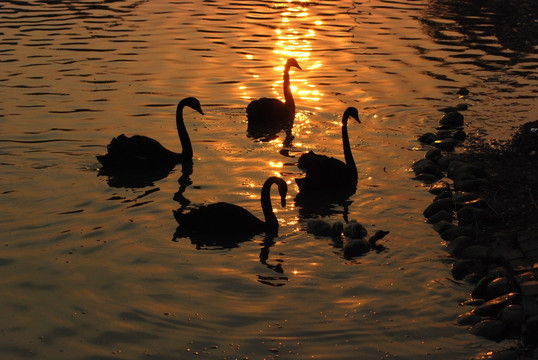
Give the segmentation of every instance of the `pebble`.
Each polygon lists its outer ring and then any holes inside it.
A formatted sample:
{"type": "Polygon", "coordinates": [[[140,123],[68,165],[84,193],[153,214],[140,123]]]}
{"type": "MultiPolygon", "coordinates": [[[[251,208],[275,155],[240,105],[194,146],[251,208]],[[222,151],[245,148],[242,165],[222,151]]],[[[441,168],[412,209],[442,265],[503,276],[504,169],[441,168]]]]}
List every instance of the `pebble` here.
{"type": "Polygon", "coordinates": [[[445,181],[438,181],[430,186],[428,191],[432,194],[437,195],[441,194],[443,192],[450,191],[450,185],[445,181]]]}
{"type": "Polygon", "coordinates": [[[457,320],[458,324],[463,325],[474,325],[482,320],[481,316],[480,316],[474,312],[470,311],[472,312],[467,312],[458,316],[457,320]]]}
{"type": "Polygon", "coordinates": [[[464,118],[462,114],[457,111],[447,113],[439,120],[439,124],[444,128],[455,128],[463,126],[464,122],[464,118]]]}
{"type": "Polygon", "coordinates": [[[466,236],[459,236],[452,241],[448,242],[446,247],[449,254],[455,257],[458,257],[463,250],[468,247],[472,245],[473,241],[470,237],[466,236]]]}
{"type": "Polygon", "coordinates": [[[449,222],[453,220],[453,218],[452,214],[445,210],[442,210],[438,212],[427,218],[426,222],[432,224],[434,224],[441,221],[445,221],[449,222]]]}
{"type": "Polygon", "coordinates": [[[466,275],[473,274],[480,274],[485,272],[487,268],[480,260],[472,259],[462,259],[464,260],[459,260],[454,263],[451,270],[454,279],[458,280],[462,280],[466,275]]]}
{"type": "Polygon", "coordinates": [[[475,324],[471,329],[471,333],[478,336],[481,336],[493,341],[499,341],[503,339],[506,331],[504,324],[500,320],[486,319],[488,320],[483,320],[475,324]]]}
{"type": "Polygon", "coordinates": [[[454,209],[454,204],[452,200],[450,199],[441,199],[431,203],[428,207],[424,210],[423,215],[427,218],[442,210],[449,211],[447,212],[452,212],[454,209]]]}
{"type": "Polygon", "coordinates": [[[447,241],[451,241],[457,237],[463,235],[468,236],[475,240],[476,236],[476,229],[472,227],[468,226],[454,226],[456,227],[448,228],[440,233],[442,239],[447,241]]]}
{"type": "Polygon", "coordinates": [[[504,295],[514,290],[509,278],[504,276],[505,277],[499,277],[491,281],[488,285],[486,290],[487,299],[491,299],[496,298],[502,295],[504,295]]]}
{"type": "Polygon", "coordinates": [[[473,310],[482,316],[490,316],[494,315],[501,309],[507,306],[516,302],[520,298],[519,293],[515,292],[512,292],[490,300],[473,310]]]}

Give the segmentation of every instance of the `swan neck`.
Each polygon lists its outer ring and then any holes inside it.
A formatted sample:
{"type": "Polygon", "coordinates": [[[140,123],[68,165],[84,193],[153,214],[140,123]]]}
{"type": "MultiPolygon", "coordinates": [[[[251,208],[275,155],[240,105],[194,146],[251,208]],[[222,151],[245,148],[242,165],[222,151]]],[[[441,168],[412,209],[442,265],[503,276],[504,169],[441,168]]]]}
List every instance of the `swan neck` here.
{"type": "Polygon", "coordinates": [[[290,67],[286,65],[284,72],[283,79],[283,89],[286,107],[290,110],[288,111],[295,113],[295,105],[291,90],[289,73],[290,67]]]}
{"type": "Polygon", "coordinates": [[[177,107],[176,112],[176,124],[179,137],[182,148],[182,155],[192,158],[193,152],[191,143],[190,138],[186,129],[184,122],[183,115],[183,111],[184,105],[180,102],[177,107]]]}
{"type": "Polygon", "coordinates": [[[266,234],[275,235],[278,233],[278,221],[275,214],[274,214],[271,202],[270,195],[270,188],[274,182],[268,180],[263,186],[261,192],[261,202],[262,210],[264,215],[266,227],[266,234]]]}
{"type": "Polygon", "coordinates": [[[354,173],[357,173],[356,167],[353,156],[351,150],[348,133],[347,126],[348,122],[348,118],[347,116],[343,118],[342,123],[342,134],[343,148],[346,165],[347,165],[351,168],[354,173]]]}

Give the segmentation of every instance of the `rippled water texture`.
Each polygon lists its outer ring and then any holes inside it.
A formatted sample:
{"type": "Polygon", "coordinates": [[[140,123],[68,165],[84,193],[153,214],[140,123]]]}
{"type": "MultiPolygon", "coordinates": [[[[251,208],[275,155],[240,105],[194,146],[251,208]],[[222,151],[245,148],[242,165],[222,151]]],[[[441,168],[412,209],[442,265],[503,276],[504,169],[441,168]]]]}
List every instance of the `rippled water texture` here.
{"type": "Polygon", "coordinates": [[[495,344],[475,337],[454,322],[471,286],[450,280],[450,260],[433,230],[423,222],[422,212],[432,197],[413,179],[409,164],[424,155],[416,136],[436,127],[441,107],[467,103],[465,131],[485,137],[508,138],[518,124],[537,119],[536,3],[531,1],[520,7],[485,4],[479,7],[475,1],[203,1],[3,1],[0,5],[0,279],[0,357],[8,359],[134,359],[138,358],[183,359],[196,355],[205,359],[289,359],[468,358],[484,351],[512,346],[510,342],[495,344]],[[288,205],[283,209],[276,206],[276,189],[272,198],[280,223],[279,237],[267,243],[261,235],[228,249],[195,244],[186,237],[171,241],[177,226],[171,210],[224,200],[243,206],[260,218],[259,194],[262,182],[274,174],[289,182],[288,205]],[[195,155],[192,172],[178,165],[169,176],[141,187],[126,186],[99,174],[96,155],[104,154],[111,138],[120,134],[144,134],[157,139],[169,149],[180,150],[174,119],[175,105],[187,95],[200,99],[205,116],[188,109],[184,112],[195,155]],[[280,154],[284,145],[293,157],[307,149],[343,159],[339,121],[347,106],[357,106],[363,124],[349,123],[352,150],[359,170],[359,187],[346,207],[307,208],[295,204],[296,158],[280,154]],[[283,133],[270,141],[256,141],[246,136],[245,108],[251,99],[263,96],[282,97],[282,69],[286,58],[296,57],[303,70],[292,69],[291,82],[297,108],[292,141],[284,143],[283,133]],[[391,231],[381,242],[387,249],[382,253],[371,252],[348,262],[337,243],[305,233],[305,223],[312,217],[341,222],[345,216],[362,222],[371,234],[379,229],[391,231]],[[461,86],[471,90],[467,97],[456,95],[461,86]]]}

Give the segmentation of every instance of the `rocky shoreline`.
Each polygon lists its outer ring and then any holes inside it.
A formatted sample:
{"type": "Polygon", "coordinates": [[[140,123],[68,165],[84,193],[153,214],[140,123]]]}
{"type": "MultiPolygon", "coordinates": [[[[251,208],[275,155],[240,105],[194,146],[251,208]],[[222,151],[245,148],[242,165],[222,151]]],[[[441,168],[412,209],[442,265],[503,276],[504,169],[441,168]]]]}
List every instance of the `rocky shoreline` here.
{"type": "Polygon", "coordinates": [[[452,275],[455,280],[475,284],[468,298],[460,303],[468,309],[456,319],[460,325],[467,326],[473,334],[495,341],[510,339],[518,340],[519,347],[488,355],[489,359],[538,359],[538,121],[524,124],[509,142],[502,143],[468,138],[464,131],[464,116],[459,112],[468,108],[462,104],[441,110],[446,113],[440,121],[438,131],[421,135],[419,139],[426,152],[425,157],[413,163],[415,179],[424,183],[434,198],[424,212],[427,223],[431,224],[445,242],[447,252],[453,260],[452,275]]]}

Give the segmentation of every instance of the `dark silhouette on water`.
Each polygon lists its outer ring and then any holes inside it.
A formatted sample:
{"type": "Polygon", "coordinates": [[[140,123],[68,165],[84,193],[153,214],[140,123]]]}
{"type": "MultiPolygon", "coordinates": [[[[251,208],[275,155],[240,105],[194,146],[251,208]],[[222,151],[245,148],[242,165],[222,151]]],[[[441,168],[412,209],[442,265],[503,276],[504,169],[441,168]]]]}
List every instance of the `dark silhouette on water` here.
{"type": "Polygon", "coordinates": [[[249,240],[254,235],[265,232],[266,236],[271,237],[278,236],[278,221],[273,211],[270,198],[270,189],[273,184],[277,184],[283,208],[286,204],[287,184],[283,179],[276,177],[269,177],[262,186],[261,195],[261,205],[265,221],[259,219],[247,210],[237,205],[222,202],[196,207],[185,213],[174,209],[174,216],[179,224],[173,239],[180,237],[190,237],[192,242],[198,246],[211,245],[226,247],[235,247],[237,243],[249,240]]]}
{"type": "Polygon", "coordinates": [[[107,147],[107,154],[97,156],[98,161],[103,165],[102,173],[109,175],[123,174],[127,176],[138,174],[144,174],[151,178],[151,174],[154,173],[156,177],[160,178],[164,177],[174,168],[176,164],[187,161],[192,162],[192,158],[193,154],[191,142],[184,123],[183,116],[183,109],[186,105],[204,115],[199,102],[195,97],[189,97],[180,101],[177,106],[176,115],[176,124],[178,133],[182,148],[182,153],[178,153],[168,150],[157,141],[146,136],[140,135],[136,135],[129,137],[122,134],[112,139],[111,143],[107,147]]]}
{"type": "Polygon", "coordinates": [[[247,136],[256,139],[261,139],[270,140],[274,139],[281,130],[285,130],[287,134],[291,135],[291,131],[295,116],[295,104],[291,90],[290,85],[289,71],[292,66],[302,70],[295,58],[289,58],[285,65],[283,75],[283,88],[285,103],[275,98],[268,98],[264,97],[253,101],[247,106],[246,110],[248,123],[247,130],[247,136]]]}
{"type": "Polygon", "coordinates": [[[348,118],[351,117],[360,123],[359,115],[357,109],[353,107],[348,107],[343,115],[342,122],[342,137],[345,162],[331,157],[316,154],[311,151],[302,155],[299,159],[298,163],[298,167],[306,172],[306,177],[295,179],[300,191],[296,199],[299,202],[310,199],[329,200],[336,200],[343,201],[355,193],[358,180],[358,172],[352,155],[347,128],[348,118]]]}

